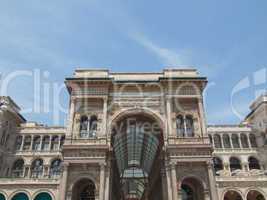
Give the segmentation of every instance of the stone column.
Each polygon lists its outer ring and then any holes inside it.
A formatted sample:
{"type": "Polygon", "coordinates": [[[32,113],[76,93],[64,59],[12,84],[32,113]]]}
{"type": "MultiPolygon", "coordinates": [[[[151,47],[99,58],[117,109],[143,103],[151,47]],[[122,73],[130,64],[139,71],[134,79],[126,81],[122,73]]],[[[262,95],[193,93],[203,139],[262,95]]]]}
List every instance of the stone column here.
{"type": "Polygon", "coordinates": [[[104,193],[105,187],[105,165],[106,164],[102,163],[100,165],[100,182],[99,186],[100,184],[99,189],[99,200],[104,200],[104,195],[105,197],[104,193]]]}
{"type": "Polygon", "coordinates": [[[199,97],[198,102],[199,111],[201,123],[202,135],[204,135],[202,136],[207,135],[206,122],[206,120],[204,112],[203,100],[204,99],[200,98],[199,97]]]}
{"type": "Polygon", "coordinates": [[[166,105],[167,103],[166,107],[167,105],[167,119],[168,123],[167,121],[168,127],[168,135],[173,135],[172,131],[172,127],[171,112],[172,112],[171,109],[171,97],[167,97],[166,105]]]}
{"type": "Polygon", "coordinates": [[[40,145],[38,150],[41,151],[42,150],[43,142],[43,137],[45,136],[41,135],[40,140],[40,145]]]}
{"type": "Polygon", "coordinates": [[[231,149],[232,148],[234,148],[232,140],[232,134],[229,134],[230,142],[231,149]]]}
{"type": "Polygon", "coordinates": [[[243,149],[243,147],[241,139],[241,135],[242,134],[238,133],[238,140],[240,145],[240,149],[243,149]]]}
{"type": "Polygon", "coordinates": [[[178,195],[177,182],[176,169],[176,165],[175,163],[171,163],[171,171],[172,187],[172,192],[173,196],[172,194],[173,198],[171,199],[176,200],[178,199],[178,195]]]}
{"type": "Polygon", "coordinates": [[[252,148],[251,142],[249,136],[249,134],[246,135],[247,137],[249,148],[252,148]]]}
{"type": "Polygon", "coordinates": [[[25,139],[25,135],[22,135],[22,142],[20,147],[20,151],[23,151],[24,143],[25,139]]]}
{"type": "Polygon", "coordinates": [[[51,134],[49,137],[49,151],[51,151],[52,144],[52,140],[53,138],[51,134]]]}
{"type": "Polygon", "coordinates": [[[104,98],[103,99],[104,103],[103,101],[103,128],[101,136],[102,135],[106,135],[107,133],[107,108],[108,104],[107,106],[108,98],[106,97],[104,98]]]}
{"type": "Polygon", "coordinates": [[[31,142],[29,150],[32,151],[33,149],[34,135],[31,135],[31,142]]]}
{"type": "Polygon", "coordinates": [[[62,178],[60,183],[60,187],[59,198],[61,200],[66,200],[67,185],[68,173],[69,163],[63,163],[63,171],[62,178]]]}
{"type": "Polygon", "coordinates": [[[167,192],[168,200],[172,200],[172,192],[171,177],[169,167],[170,166],[166,167],[165,168],[166,174],[167,188],[167,192]]]}
{"type": "Polygon", "coordinates": [[[25,170],[24,175],[25,177],[30,178],[31,176],[31,165],[25,165],[25,170]]]}
{"type": "Polygon", "coordinates": [[[210,191],[211,199],[214,200],[219,200],[217,190],[215,177],[213,172],[213,168],[212,161],[208,161],[207,164],[208,173],[209,179],[210,191]]]}
{"type": "Polygon", "coordinates": [[[58,150],[60,150],[61,143],[62,135],[59,135],[58,138],[59,142],[58,140],[58,150]]]}
{"type": "Polygon", "coordinates": [[[165,171],[163,168],[160,172],[161,178],[162,182],[161,180],[162,184],[161,182],[162,191],[163,199],[167,199],[166,200],[168,199],[167,190],[165,189],[167,189],[166,185],[167,187],[166,176],[165,171]]]}
{"type": "Polygon", "coordinates": [[[69,115],[67,127],[66,139],[71,139],[72,137],[72,131],[74,118],[75,110],[75,103],[76,99],[73,97],[71,97],[70,100],[70,106],[69,115]]]}
{"type": "Polygon", "coordinates": [[[105,180],[105,196],[104,200],[109,200],[109,196],[110,192],[109,187],[110,189],[110,172],[111,168],[109,167],[108,166],[106,175],[105,180]]]}

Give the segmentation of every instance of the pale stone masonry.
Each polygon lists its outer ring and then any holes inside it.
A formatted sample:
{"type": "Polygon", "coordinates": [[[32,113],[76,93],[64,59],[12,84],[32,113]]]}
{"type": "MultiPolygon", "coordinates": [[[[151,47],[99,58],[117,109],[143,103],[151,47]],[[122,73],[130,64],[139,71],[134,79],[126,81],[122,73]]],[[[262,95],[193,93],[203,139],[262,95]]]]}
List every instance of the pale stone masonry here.
{"type": "Polygon", "coordinates": [[[70,96],[68,122],[66,127],[51,127],[32,122],[27,122],[20,113],[20,108],[8,97],[0,97],[0,200],[183,200],[262,200],[267,199],[267,144],[266,129],[267,125],[266,108],[267,96],[263,95],[255,100],[251,106],[251,113],[238,125],[218,125],[208,126],[206,122],[205,109],[203,103],[203,91],[207,83],[207,78],[200,76],[195,69],[165,69],[161,72],[155,73],[114,73],[104,69],[77,69],[72,77],[66,78],[65,83],[70,96]]]}

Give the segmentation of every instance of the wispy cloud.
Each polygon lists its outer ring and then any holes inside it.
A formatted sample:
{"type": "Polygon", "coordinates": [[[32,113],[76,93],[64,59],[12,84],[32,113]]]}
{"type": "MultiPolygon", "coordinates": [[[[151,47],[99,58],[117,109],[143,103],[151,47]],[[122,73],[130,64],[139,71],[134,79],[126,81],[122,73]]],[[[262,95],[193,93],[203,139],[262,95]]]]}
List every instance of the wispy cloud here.
{"type": "Polygon", "coordinates": [[[156,43],[154,42],[153,42],[143,35],[139,34],[134,34],[130,36],[130,37],[145,48],[149,51],[153,53],[159,60],[162,64],[167,65],[171,65],[180,66],[185,65],[187,59],[186,51],[183,50],[179,53],[176,51],[168,48],[162,47],[156,43]]]}

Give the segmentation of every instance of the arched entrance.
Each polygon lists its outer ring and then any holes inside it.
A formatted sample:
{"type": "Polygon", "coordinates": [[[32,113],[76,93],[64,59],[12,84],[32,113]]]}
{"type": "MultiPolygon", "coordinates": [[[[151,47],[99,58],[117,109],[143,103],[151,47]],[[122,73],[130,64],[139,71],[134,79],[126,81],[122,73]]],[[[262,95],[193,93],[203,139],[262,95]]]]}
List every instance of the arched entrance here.
{"type": "Polygon", "coordinates": [[[242,199],[241,195],[237,192],[233,190],[229,190],[231,191],[227,191],[224,196],[224,200],[242,200],[242,199]]]}
{"type": "Polygon", "coordinates": [[[35,200],[52,200],[52,198],[50,194],[45,192],[41,192],[43,193],[39,193],[34,199],[35,200]]]}
{"type": "Polygon", "coordinates": [[[204,200],[204,188],[201,182],[195,178],[191,178],[191,177],[189,178],[185,178],[182,182],[181,186],[182,196],[182,200],[204,200]]]}
{"type": "Polygon", "coordinates": [[[151,200],[162,200],[161,174],[160,172],[162,163],[160,159],[161,151],[163,143],[163,133],[159,123],[155,118],[146,113],[140,112],[141,113],[129,114],[129,113],[116,120],[112,125],[112,129],[111,144],[112,142],[114,160],[112,164],[113,165],[112,190],[113,199],[136,200],[144,200],[142,199],[151,200]]]}
{"type": "Polygon", "coordinates": [[[29,196],[28,198],[27,194],[23,193],[18,193],[14,196],[13,196],[11,200],[29,200],[29,196]]]}
{"type": "Polygon", "coordinates": [[[72,200],[95,200],[95,186],[94,182],[89,179],[83,179],[79,181],[74,185],[74,187],[72,193],[72,200]]]}
{"type": "Polygon", "coordinates": [[[0,193],[0,200],[6,200],[5,196],[4,195],[0,193]]]}
{"type": "Polygon", "coordinates": [[[247,200],[265,200],[264,196],[259,192],[255,190],[252,190],[248,192],[247,196],[247,200]]]}

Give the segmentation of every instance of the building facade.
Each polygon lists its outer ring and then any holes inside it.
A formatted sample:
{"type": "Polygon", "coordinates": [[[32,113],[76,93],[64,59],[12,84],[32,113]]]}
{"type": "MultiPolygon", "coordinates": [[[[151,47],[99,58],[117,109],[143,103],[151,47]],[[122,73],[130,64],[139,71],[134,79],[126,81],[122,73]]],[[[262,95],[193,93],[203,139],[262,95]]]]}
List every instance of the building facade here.
{"type": "Polygon", "coordinates": [[[68,122],[66,127],[50,127],[27,121],[19,114],[19,107],[8,97],[1,97],[0,102],[1,131],[0,136],[0,176],[0,200],[263,200],[267,199],[267,174],[265,169],[267,165],[266,114],[266,106],[267,98],[264,94],[252,104],[250,113],[243,122],[237,125],[219,125],[207,126],[205,116],[205,110],[203,104],[203,91],[207,83],[206,77],[201,77],[194,69],[166,69],[158,73],[113,73],[103,69],[77,69],[72,77],[66,79],[65,83],[70,96],[68,122]]]}

